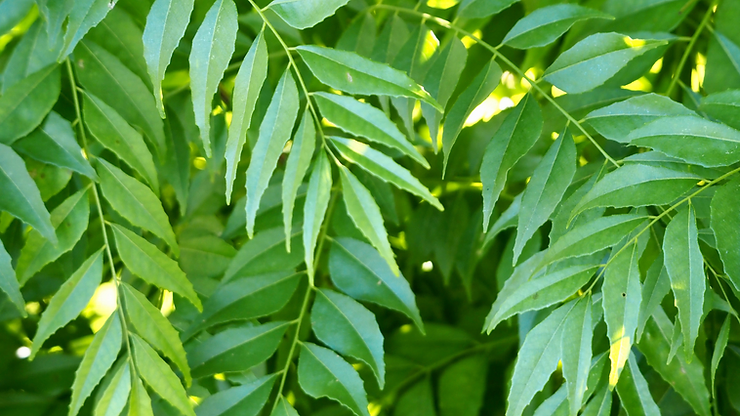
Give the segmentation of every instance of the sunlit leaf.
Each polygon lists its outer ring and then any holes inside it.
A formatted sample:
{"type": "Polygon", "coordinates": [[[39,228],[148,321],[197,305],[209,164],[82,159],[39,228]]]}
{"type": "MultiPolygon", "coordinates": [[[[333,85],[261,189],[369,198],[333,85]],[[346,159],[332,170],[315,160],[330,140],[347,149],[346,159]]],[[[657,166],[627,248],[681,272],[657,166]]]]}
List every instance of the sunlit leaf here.
{"type": "Polygon", "coordinates": [[[316,130],[312,119],[308,109],[306,109],[293,139],[291,150],[286,163],[282,186],[282,209],[285,234],[286,249],[289,253],[291,249],[291,240],[290,236],[293,225],[293,212],[298,191],[309,168],[316,144],[316,130]]]}
{"type": "Polygon", "coordinates": [[[575,4],[557,4],[537,9],[516,23],[512,29],[506,35],[502,44],[520,49],[526,49],[548,45],[556,40],[567,31],[577,22],[590,19],[614,19],[610,16],[602,12],[575,4]]]}
{"type": "Polygon", "coordinates": [[[303,235],[304,255],[305,262],[308,272],[309,280],[313,281],[315,269],[314,266],[314,253],[326,212],[328,207],[331,194],[332,178],[331,166],[325,152],[321,151],[317,158],[310,176],[304,209],[303,235]]]}
{"type": "Polygon", "coordinates": [[[300,29],[312,27],[335,13],[337,9],[347,4],[349,0],[274,0],[270,3],[269,8],[274,11],[284,20],[293,27],[300,29]]]}

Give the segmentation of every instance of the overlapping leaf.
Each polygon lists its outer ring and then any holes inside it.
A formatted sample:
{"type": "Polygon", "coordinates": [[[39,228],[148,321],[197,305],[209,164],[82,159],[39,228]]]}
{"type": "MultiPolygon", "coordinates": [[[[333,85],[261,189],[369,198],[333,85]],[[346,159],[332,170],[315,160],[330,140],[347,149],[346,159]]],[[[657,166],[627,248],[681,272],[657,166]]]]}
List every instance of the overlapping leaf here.
{"type": "Polygon", "coordinates": [[[61,72],[58,65],[52,64],[36,72],[16,83],[0,96],[0,143],[9,145],[30,132],[42,122],[44,118],[49,112],[58,98],[61,90],[61,72]]]}
{"type": "Polygon", "coordinates": [[[521,49],[545,46],[553,42],[568,30],[573,25],[577,22],[590,19],[614,19],[610,16],[602,12],[575,4],[557,4],[537,9],[516,23],[512,29],[506,35],[501,44],[521,49]]]}
{"type": "Polygon", "coordinates": [[[308,170],[316,145],[316,132],[314,124],[308,109],[306,109],[303,115],[298,128],[293,138],[291,149],[285,168],[282,185],[282,204],[283,219],[285,234],[286,249],[289,253],[291,249],[291,241],[290,237],[293,224],[293,212],[298,191],[308,170]]]}

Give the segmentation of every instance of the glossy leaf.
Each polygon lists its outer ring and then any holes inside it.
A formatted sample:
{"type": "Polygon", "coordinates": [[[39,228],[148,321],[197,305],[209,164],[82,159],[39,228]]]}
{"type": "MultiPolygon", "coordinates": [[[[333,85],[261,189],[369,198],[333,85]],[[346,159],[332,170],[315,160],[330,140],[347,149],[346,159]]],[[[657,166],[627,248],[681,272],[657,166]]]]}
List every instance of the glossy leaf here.
{"type": "Polygon", "coordinates": [[[216,0],[210,8],[193,39],[191,52],[189,57],[192,100],[195,118],[206,155],[211,158],[212,153],[210,139],[210,116],[212,109],[212,100],[221,79],[234,51],[234,45],[238,30],[237,13],[236,7],[232,0],[216,0]]]}
{"type": "Polygon", "coordinates": [[[302,232],[295,232],[291,235],[292,245],[300,248],[287,253],[285,246],[285,236],[281,228],[273,228],[256,234],[254,238],[250,240],[240,248],[225,273],[223,281],[228,281],[238,277],[252,276],[279,271],[293,271],[304,259],[301,241],[302,232]]]}
{"type": "Polygon", "coordinates": [[[602,12],[575,4],[557,4],[537,9],[517,22],[504,38],[501,44],[520,49],[526,49],[545,46],[555,41],[566,32],[577,22],[592,19],[614,19],[610,16],[602,12]]]}
{"type": "Polygon", "coordinates": [[[740,245],[740,215],[738,215],[737,207],[740,206],[740,181],[735,180],[718,187],[711,202],[711,227],[717,243],[717,249],[723,264],[725,271],[736,290],[740,290],[740,253],[736,250],[740,245]]]}
{"type": "Polygon", "coordinates": [[[168,244],[175,254],[179,256],[179,249],[172,229],[159,199],[150,189],[115,166],[102,159],[98,159],[97,170],[100,177],[102,193],[106,200],[110,203],[114,210],[134,225],[150,232],[161,238],[168,244]]]}
{"type": "Polygon", "coordinates": [[[483,187],[483,230],[487,230],[492,211],[506,183],[509,171],[529,150],[539,137],[543,126],[543,120],[541,111],[535,99],[529,93],[520,102],[507,116],[487,146],[484,154],[480,174],[483,187]]]}
{"type": "Polygon", "coordinates": [[[298,363],[298,382],[303,390],[310,396],[316,398],[327,397],[338,402],[349,409],[357,416],[369,416],[367,408],[368,404],[362,380],[354,368],[335,353],[325,348],[309,343],[302,343],[300,357],[298,363]]]}
{"type": "Polygon", "coordinates": [[[58,65],[52,64],[26,77],[9,88],[0,97],[0,144],[10,145],[20,138],[26,135],[39,125],[52,108],[59,96],[61,88],[61,77],[58,65]]]}
{"type": "Polygon", "coordinates": [[[85,0],[77,1],[73,2],[74,6],[70,10],[65,31],[64,40],[64,48],[59,58],[60,61],[74,50],[77,44],[91,28],[95,26],[102,21],[111,9],[110,4],[108,0],[85,0]]]}
{"type": "Polygon", "coordinates": [[[62,285],[50,301],[38,324],[38,328],[33,340],[30,358],[33,358],[40,349],[42,345],[52,334],[78,316],[86,306],[102,279],[103,263],[103,249],[101,248],[87,259],[62,285]]]}
{"type": "Polygon", "coordinates": [[[260,127],[259,136],[252,152],[252,158],[247,171],[247,178],[246,182],[247,194],[246,212],[247,218],[247,231],[250,238],[254,236],[254,223],[262,196],[276,167],[279,158],[290,136],[298,113],[299,101],[298,91],[289,68],[284,71],[278,83],[271,101],[260,127]]]}
{"type": "Polygon", "coordinates": [[[306,198],[304,205],[303,240],[304,252],[304,261],[308,271],[309,281],[313,281],[314,277],[314,252],[316,248],[317,242],[328,206],[331,194],[332,182],[332,177],[331,166],[325,152],[321,151],[317,158],[312,172],[310,176],[306,198]]]}
{"type": "Polygon", "coordinates": [[[291,249],[291,230],[293,226],[293,212],[298,191],[309,168],[316,144],[316,130],[311,116],[308,109],[306,109],[296,132],[293,138],[291,149],[286,164],[282,184],[282,204],[283,219],[285,234],[286,249],[289,253],[291,249]]]}
{"type": "MultiPolygon", "coordinates": [[[[253,114],[264,82],[267,74],[268,62],[268,51],[263,29],[253,41],[247,54],[242,62],[234,84],[232,118],[229,129],[225,155],[226,159],[226,203],[230,204],[233,184],[236,174],[237,166],[240,160],[242,149],[246,141],[247,131],[250,127],[253,114]]],[[[311,118],[303,122],[313,126],[311,118]]]]}
{"type": "Polygon", "coordinates": [[[567,396],[570,409],[570,415],[577,415],[583,403],[584,395],[587,390],[587,382],[591,368],[593,327],[591,306],[592,308],[591,296],[585,296],[579,300],[569,315],[564,325],[562,337],[562,361],[563,375],[566,380],[567,396]]]}
{"type": "Polygon", "coordinates": [[[657,416],[661,415],[660,409],[652,397],[647,383],[638,366],[636,357],[631,353],[623,375],[620,379],[616,387],[622,406],[628,414],[639,414],[647,416],[657,416]]]}
{"type": "Polygon", "coordinates": [[[94,416],[116,416],[120,415],[128,400],[129,394],[131,390],[131,374],[129,360],[125,359],[122,363],[112,375],[109,384],[105,388],[95,406],[94,411],[94,416]]]}
{"type": "Polygon", "coordinates": [[[232,387],[205,398],[201,404],[197,407],[196,412],[197,416],[209,416],[232,415],[254,416],[259,415],[269,396],[276,379],[276,374],[264,376],[245,384],[238,386],[232,387]]]}
{"type": "Polygon", "coordinates": [[[347,4],[349,0],[273,0],[268,7],[277,14],[290,25],[298,29],[305,29],[314,26],[335,13],[337,9],[347,4]]]}

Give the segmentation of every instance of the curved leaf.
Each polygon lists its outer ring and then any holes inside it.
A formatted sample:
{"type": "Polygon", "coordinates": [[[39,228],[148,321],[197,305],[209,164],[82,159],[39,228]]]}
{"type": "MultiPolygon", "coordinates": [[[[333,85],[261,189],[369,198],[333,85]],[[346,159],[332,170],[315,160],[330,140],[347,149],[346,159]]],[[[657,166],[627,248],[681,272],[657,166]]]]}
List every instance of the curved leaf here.
{"type": "Polygon", "coordinates": [[[628,364],[625,368],[624,375],[620,379],[616,387],[622,406],[628,414],[638,414],[648,416],[660,416],[661,412],[658,406],[655,402],[652,396],[646,380],[640,371],[636,357],[630,352],[628,364]]]}
{"type": "Polygon", "coordinates": [[[291,234],[292,245],[296,245],[300,248],[287,253],[284,242],[285,238],[282,228],[273,228],[259,233],[240,248],[225,273],[223,281],[228,281],[238,277],[251,276],[280,271],[292,271],[304,260],[303,247],[301,243],[302,232],[298,231],[291,234]]]}
{"type": "Polygon", "coordinates": [[[267,375],[243,385],[232,387],[205,398],[201,404],[196,408],[196,416],[202,416],[237,415],[246,416],[254,416],[259,415],[267,400],[273,387],[277,374],[267,375]]]}
{"type": "Polygon", "coordinates": [[[316,132],[313,120],[307,107],[304,113],[300,123],[294,136],[291,148],[286,164],[282,184],[282,207],[286,249],[289,253],[291,250],[291,230],[293,226],[293,212],[298,191],[309,168],[316,144],[316,132]]]}
{"type": "Polygon", "coordinates": [[[332,176],[331,167],[325,152],[321,151],[317,158],[309,180],[308,189],[304,206],[303,238],[304,252],[304,261],[308,270],[309,281],[313,282],[314,276],[314,253],[321,228],[329,203],[332,185],[332,176]]]}
{"type": "Polygon", "coordinates": [[[127,402],[131,388],[131,378],[129,361],[126,356],[111,378],[109,383],[102,392],[93,411],[95,416],[119,416],[127,402]]]}
{"type": "Polygon", "coordinates": [[[567,397],[570,409],[570,415],[577,415],[584,401],[585,394],[588,389],[587,382],[591,368],[593,328],[592,315],[592,305],[591,296],[581,297],[570,313],[563,329],[562,340],[562,367],[563,375],[566,380],[567,397]]]}
{"type": "Polygon", "coordinates": [[[14,305],[24,318],[28,315],[25,310],[25,302],[21,293],[19,284],[15,272],[12,267],[12,260],[10,256],[7,252],[1,240],[0,241],[0,289],[6,294],[8,298],[14,305]]]}
{"type": "Polygon", "coordinates": [[[52,64],[36,72],[16,83],[4,92],[0,98],[0,143],[9,145],[29,133],[40,124],[58,99],[61,89],[61,76],[59,66],[52,64]]]}
{"type": "Polygon", "coordinates": [[[566,32],[577,22],[590,19],[614,19],[611,16],[602,12],[575,4],[557,4],[537,9],[517,22],[504,38],[502,44],[519,49],[527,49],[545,46],[555,41],[566,32]]]}
{"type": "Polygon", "coordinates": [[[725,271],[736,290],[740,290],[740,254],[737,249],[740,245],[740,216],[737,209],[740,204],[740,181],[736,180],[718,187],[711,202],[711,228],[715,237],[718,251],[725,271]]]}
{"type": "Polygon", "coordinates": [[[462,1],[458,9],[458,16],[468,18],[483,18],[491,15],[495,15],[519,1],[520,0],[462,0],[462,1]]]}
{"type": "Polygon", "coordinates": [[[132,381],[133,385],[131,389],[128,406],[129,410],[128,416],[153,416],[153,412],[151,400],[140,378],[134,377],[132,381]]]}
{"type": "Polygon", "coordinates": [[[88,31],[102,21],[111,9],[110,4],[108,0],[75,0],[69,14],[65,31],[64,40],[64,48],[60,55],[59,60],[60,61],[74,50],[77,44],[85,35],[88,31]]]}
{"type": "Polygon", "coordinates": [[[347,4],[349,0],[273,0],[268,7],[277,14],[290,25],[298,29],[305,29],[314,26],[335,13],[337,9],[347,4]]]}

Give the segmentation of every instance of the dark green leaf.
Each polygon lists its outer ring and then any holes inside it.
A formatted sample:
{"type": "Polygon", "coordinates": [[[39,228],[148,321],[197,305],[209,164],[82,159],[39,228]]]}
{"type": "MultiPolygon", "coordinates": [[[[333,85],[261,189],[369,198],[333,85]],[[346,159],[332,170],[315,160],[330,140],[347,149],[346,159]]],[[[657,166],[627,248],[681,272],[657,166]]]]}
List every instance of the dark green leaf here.
{"type": "Polygon", "coordinates": [[[700,108],[703,112],[735,129],[740,129],[740,90],[730,90],[713,94],[702,98],[700,108]]]}
{"type": "Polygon", "coordinates": [[[95,26],[102,21],[111,9],[109,0],[75,0],[69,14],[65,31],[64,40],[64,48],[59,58],[60,61],[74,50],[77,44],[91,28],[95,26]]]}
{"type": "Polygon", "coordinates": [[[316,132],[313,120],[308,109],[306,109],[303,115],[300,123],[292,142],[291,150],[288,157],[285,168],[282,185],[282,207],[286,249],[289,253],[291,249],[291,230],[293,226],[293,212],[298,191],[309,168],[316,144],[316,132]]]}
{"type": "Polygon", "coordinates": [[[329,203],[332,185],[332,177],[331,166],[325,152],[321,151],[317,158],[310,176],[304,209],[303,237],[304,255],[304,261],[307,268],[309,279],[312,282],[314,278],[314,253],[321,228],[329,203]]]}
{"type": "Polygon", "coordinates": [[[285,249],[285,236],[281,228],[273,228],[259,233],[240,248],[225,273],[223,281],[229,281],[236,277],[253,276],[261,274],[279,271],[293,271],[304,259],[301,241],[302,232],[295,232],[291,235],[292,245],[300,248],[289,253],[285,249]]]}
{"type": "Polygon", "coordinates": [[[716,395],[715,378],[718,367],[728,343],[731,323],[731,316],[728,315],[725,320],[720,330],[715,343],[715,347],[712,355],[711,364],[711,371],[710,376],[712,391],[712,396],[715,397],[716,395]]]}
{"type": "Polygon", "coordinates": [[[740,245],[740,216],[737,209],[740,204],[740,181],[735,180],[719,187],[711,201],[711,228],[715,237],[719,254],[723,264],[725,271],[736,290],[740,290],[740,254],[737,249],[740,245]]]}
{"type": "Polygon", "coordinates": [[[593,328],[592,319],[592,306],[591,295],[580,298],[569,315],[564,325],[562,337],[562,367],[563,375],[566,380],[567,396],[570,409],[570,415],[577,415],[582,405],[587,388],[587,382],[591,368],[593,328]]]}
{"type": "Polygon", "coordinates": [[[647,272],[642,288],[642,302],[640,308],[638,325],[635,339],[640,340],[648,320],[660,305],[662,301],[670,291],[670,279],[666,269],[663,264],[663,256],[659,256],[650,267],[647,272]]]}
{"type": "Polygon", "coordinates": [[[650,416],[661,416],[661,411],[651,395],[648,385],[638,366],[636,357],[630,352],[629,360],[619,381],[616,387],[622,406],[628,414],[632,414],[650,416]]]}
{"type": "Polygon", "coordinates": [[[501,44],[520,49],[527,49],[545,46],[555,41],[577,22],[590,19],[613,19],[613,17],[599,11],[574,4],[558,4],[540,8],[518,21],[505,37],[501,44]]]}
{"type": "Polygon", "coordinates": [[[206,398],[196,409],[197,416],[255,416],[259,414],[268,399],[276,378],[275,374],[263,376],[263,377],[243,385],[230,388],[219,392],[206,398]]]}
{"type": "Polygon", "coordinates": [[[446,367],[439,377],[438,394],[440,416],[474,416],[479,415],[484,402],[488,361],[485,355],[478,354],[460,360],[446,367]]]}
{"type": "Polygon", "coordinates": [[[6,64],[5,69],[2,75],[2,85],[1,92],[4,93],[17,82],[25,78],[49,65],[55,63],[61,46],[61,38],[54,42],[50,41],[47,31],[48,25],[44,25],[40,19],[32,25],[13,50],[6,64]]]}
{"type": "Polygon", "coordinates": [[[24,78],[5,91],[0,98],[0,143],[9,145],[29,133],[39,125],[51,109],[59,96],[61,88],[61,78],[59,66],[52,64],[24,78]]]}
{"type": "Polygon", "coordinates": [[[462,0],[462,1],[458,9],[458,16],[468,18],[483,18],[488,16],[497,14],[518,1],[519,0],[462,0]]]}
{"type": "Polygon", "coordinates": [[[275,406],[270,416],[301,416],[297,412],[283,396],[279,396],[276,400],[279,402],[275,406]]]}
{"type": "Polygon", "coordinates": [[[25,317],[27,314],[25,310],[25,302],[21,293],[16,274],[12,267],[10,255],[7,252],[1,240],[0,241],[0,289],[5,293],[21,314],[25,317]]]}

